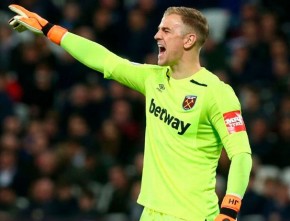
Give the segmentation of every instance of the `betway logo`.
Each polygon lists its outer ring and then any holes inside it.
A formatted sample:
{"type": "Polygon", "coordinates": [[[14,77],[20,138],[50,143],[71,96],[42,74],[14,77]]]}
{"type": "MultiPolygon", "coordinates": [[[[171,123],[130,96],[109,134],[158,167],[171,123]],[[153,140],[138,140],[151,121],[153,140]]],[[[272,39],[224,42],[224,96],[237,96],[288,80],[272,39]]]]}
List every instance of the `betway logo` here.
{"type": "Polygon", "coordinates": [[[151,99],[150,107],[149,108],[149,112],[155,116],[157,118],[162,121],[166,124],[170,126],[174,129],[177,130],[179,135],[183,135],[189,127],[192,124],[188,123],[185,124],[185,122],[169,114],[166,109],[156,105],[154,102],[154,99],[151,99]]]}

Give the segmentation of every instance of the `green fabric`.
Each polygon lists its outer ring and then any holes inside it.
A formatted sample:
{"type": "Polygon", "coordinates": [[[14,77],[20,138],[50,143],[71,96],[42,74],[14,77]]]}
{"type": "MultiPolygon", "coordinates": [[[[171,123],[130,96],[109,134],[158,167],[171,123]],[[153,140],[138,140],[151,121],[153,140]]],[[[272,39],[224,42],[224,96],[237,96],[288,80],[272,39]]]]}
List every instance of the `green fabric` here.
{"type": "Polygon", "coordinates": [[[238,195],[242,198],[243,197],[247,187],[248,186],[249,178],[252,166],[252,159],[250,154],[245,153],[241,153],[232,157],[231,164],[228,177],[227,192],[227,194],[233,194],[238,195]]]}
{"type": "MultiPolygon", "coordinates": [[[[238,157],[242,152],[249,156],[251,151],[240,111],[240,104],[232,88],[223,82],[205,68],[201,69],[188,78],[177,80],[171,77],[171,71],[169,67],[134,63],[117,56],[98,44],[67,32],[60,45],[79,61],[95,70],[102,72],[106,78],[115,80],[145,95],[146,99],[146,129],[144,162],[141,191],[137,202],[146,207],[165,214],[187,220],[201,221],[213,219],[219,212],[217,196],[215,192],[216,170],[223,146],[232,162],[234,170],[236,170],[236,156],[239,163],[245,163],[238,157]]],[[[244,180],[244,176],[240,176],[241,170],[237,174],[231,175],[229,191],[239,191],[235,193],[240,195],[248,179],[244,180]],[[237,182],[245,183],[239,188],[233,189],[237,182]],[[234,178],[236,183],[232,184],[234,178]]]]}
{"type": "Polygon", "coordinates": [[[71,55],[79,61],[85,65],[93,69],[103,73],[105,71],[104,69],[105,65],[104,64],[109,60],[114,63],[117,63],[120,58],[119,58],[100,44],[94,42],[69,32],[67,32],[63,38],[61,42],[61,47],[65,49],[71,55]]]}

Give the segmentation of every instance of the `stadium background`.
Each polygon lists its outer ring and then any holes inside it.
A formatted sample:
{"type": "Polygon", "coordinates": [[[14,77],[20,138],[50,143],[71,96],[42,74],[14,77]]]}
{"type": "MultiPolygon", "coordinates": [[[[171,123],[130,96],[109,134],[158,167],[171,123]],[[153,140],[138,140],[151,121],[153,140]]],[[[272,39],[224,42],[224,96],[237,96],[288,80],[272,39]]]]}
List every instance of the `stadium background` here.
{"type": "MultiPolygon", "coordinates": [[[[240,217],[240,221],[290,221],[290,67],[289,60],[290,24],[289,5],[286,0],[239,0],[235,1],[225,0],[182,1],[174,0],[82,0],[78,1],[60,0],[0,0],[0,221],[16,220],[83,221],[103,220],[108,221],[137,221],[143,208],[135,203],[139,191],[143,154],[143,139],[145,123],[143,96],[114,82],[102,79],[102,75],[87,68],[75,60],[60,48],[54,45],[41,36],[35,36],[29,32],[20,34],[13,31],[6,23],[13,14],[8,9],[8,4],[17,3],[39,14],[51,22],[66,27],[71,31],[102,44],[114,52],[133,61],[143,63],[156,63],[157,48],[153,38],[164,10],[168,6],[178,5],[191,6],[202,10],[209,19],[211,34],[201,53],[201,63],[227,83],[231,84],[240,99],[254,157],[254,165],[248,189],[244,198],[240,217]]],[[[221,198],[225,191],[229,161],[224,152],[219,163],[217,178],[217,192],[221,198]]]]}

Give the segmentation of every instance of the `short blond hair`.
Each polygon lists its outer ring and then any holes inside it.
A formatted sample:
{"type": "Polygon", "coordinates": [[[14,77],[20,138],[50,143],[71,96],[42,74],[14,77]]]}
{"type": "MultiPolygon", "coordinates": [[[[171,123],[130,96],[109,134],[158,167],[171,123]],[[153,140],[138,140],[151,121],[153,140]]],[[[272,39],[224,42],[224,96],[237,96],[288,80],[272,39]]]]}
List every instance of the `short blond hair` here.
{"type": "Polygon", "coordinates": [[[186,7],[181,6],[181,7],[168,7],[164,13],[164,17],[165,16],[172,14],[176,14],[180,16],[183,23],[191,28],[197,32],[197,43],[201,46],[204,44],[209,34],[209,28],[207,20],[203,14],[198,10],[193,8],[186,7]]]}

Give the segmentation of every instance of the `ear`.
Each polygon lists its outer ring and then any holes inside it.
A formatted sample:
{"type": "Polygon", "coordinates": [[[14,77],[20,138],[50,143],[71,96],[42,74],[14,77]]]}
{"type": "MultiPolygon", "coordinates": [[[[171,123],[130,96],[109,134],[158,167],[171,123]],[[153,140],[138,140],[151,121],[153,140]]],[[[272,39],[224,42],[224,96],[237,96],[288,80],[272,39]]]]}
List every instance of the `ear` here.
{"type": "Polygon", "coordinates": [[[187,49],[188,49],[194,46],[196,42],[197,38],[196,34],[190,33],[188,34],[184,37],[184,48],[187,49]]]}

